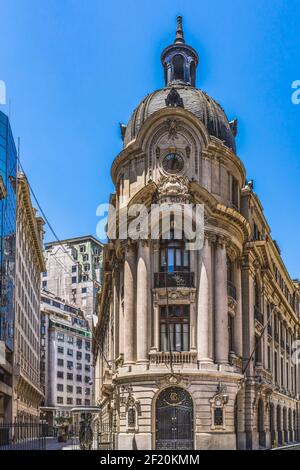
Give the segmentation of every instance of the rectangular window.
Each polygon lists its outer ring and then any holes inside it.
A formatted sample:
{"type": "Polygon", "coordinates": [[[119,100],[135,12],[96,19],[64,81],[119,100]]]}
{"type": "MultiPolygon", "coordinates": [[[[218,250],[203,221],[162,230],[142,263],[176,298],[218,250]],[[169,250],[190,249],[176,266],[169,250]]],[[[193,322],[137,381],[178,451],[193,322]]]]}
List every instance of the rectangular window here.
{"type": "Polygon", "coordinates": [[[57,399],[57,403],[59,404],[63,404],[63,397],[59,397],[58,395],[57,399]]]}
{"type": "Polygon", "coordinates": [[[78,370],[82,370],[82,364],[81,363],[77,363],[76,365],[76,369],[78,370]]]}
{"type": "Polygon", "coordinates": [[[90,406],[90,400],[89,399],[85,399],[84,401],[86,406],[90,406]]]}
{"type": "Polygon", "coordinates": [[[82,339],[77,338],[76,343],[78,349],[81,349],[82,347],[82,339]]]}
{"type": "Polygon", "coordinates": [[[67,361],[67,368],[69,369],[73,369],[73,362],[71,361],[67,361]]]}
{"type": "Polygon", "coordinates": [[[85,341],[85,349],[86,351],[90,351],[90,342],[89,341],[85,341]]]}
{"type": "Polygon", "coordinates": [[[71,397],[67,397],[67,403],[68,405],[72,405],[73,403],[73,399],[71,397]]]}
{"type": "Polygon", "coordinates": [[[57,340],[60,341],[64,341],[64,334],[62,333],[57,333],[57,340]]]}
{"type": "Polygon", "coordinates": [[[87,288],[85,287],[82,288],[82,293],[86,293],[87,292],[87,288]]]}
{"type": "Polygon", "coordinates": [[[88,395],[90,395],[90,388],[86,388],[85,390],[85,394],[88,395]]]}
{"type": "Polygon", "coordinates": [[[160,349],[165,352],[170,350],[173,351],[189,351],[189,305],[171,305],[168,307],[163,305],[160,310],[160,349]]]}
{"type": "Polygon", "coordinates": [[[83,245],[81,245],[80,248],[80,253],[84,253],[86,251],[86,247],[83,245]]]}
{"type": "Polygon", "coordinates": [[[67,342],[71,344],[73,344],[74,339],[73,338],[72,336],[68,336],[67,338],[67,342]]]}
{"type": "Polygon", "coordinates": [[[76,400],[76,405],[82,405],[82,399],[78,398],[76,400]]]}
{"type": "Polygon", "coordinates": [[[229,347],[229,351],[234,352],[234,318],[233,316],[229,314],[228,317],[228,335],[229,347]]]}
{"type": "Polygon", "coordinates": [[[73,380],[73,373],[67,373],[67,380],[73,380]]]}
{"type": "Polygon", "coordinates": [[[69,356],[73,356],[73,350],[71,349],[67,349],[67,355],[69,356]]]}
{"type": "Polygon", "coordinates": [[[85,360],[89,362],[90,360],[90,354],[86,353],[85,356],[85,360]]]}
{"type": "Polygon", "coordinates": [[[82,394],[82,387],[76,387],[76,393],[78,394],[82,394]]]}
{"type": "Polygon", "coordinates": [[[67,385],[67,391],[68,393],[72,393],[73,391],[73,386],[71,385],[67,385]]]}
{"type": "Polygon", "coordinates": [[[57,386],[57,391],[63,391],[63,384],[58,383],[57,386]]]}
{"type": "Polygon", "coordinates": [[[78,266],[74,265],[72,267],[72,273],[75,273],[77,271],[77,267],[78,266]]]}
{"type": "Polygon", "coordinates": [[[271,348],[268,344],[267,350],[268,364],[268,368],[270,372],[272,370],[271,357],[271,348]]]}
{"type": "Polygon", "coordinates": [[[60,346],[58,346],[57,351],[58,353],[63,354],[64,352],[64,348],[60,346]]]}
{"type": "Polygon", "coordinates": [[[275,383],[278,384],[278,356],[276,351],[275,350],[274,357],[274,369],[275,383]]]}
{"type": "Polygon", "coordinates": [[[79,350],[78,352],[77,350],[76,355],[77,360],[83,359],[82,358],[82,354],[79,350]]]}
{"type": "Polygon", "coordinates": [[[261,356],[262,358],[261,351],[261,338],[257,336],[255,336],[255,364],[261,364],[261,356]]]}
{"type": "Polygon", "coordinates": [[[85,383],[87,383],[87,385],[90,381],[90,377],[86,376],[85,377],[85,383]]]}
{"type": "Polygon", "coordinates": [[[76,284],[77,282],[77,277],[76,276],[72,276],[72,284],[76,284]]]}
{"type": "Polygon", "coordinates": [[[57,378],[63,378],[64,376],[64,372],[62,371],[57,371],[57,378]]]}
{"type": "Polygon", "coordinates": [[[57,358],[57,365],[59,366],[63,366],[64,364],[64,360],[59,358],[58,360],[57,358]]]}
{"type": "Polygon", "coordinates": [[[78,382],[82,382],[82,375],[76,375],[76,379],[78,382]]]}

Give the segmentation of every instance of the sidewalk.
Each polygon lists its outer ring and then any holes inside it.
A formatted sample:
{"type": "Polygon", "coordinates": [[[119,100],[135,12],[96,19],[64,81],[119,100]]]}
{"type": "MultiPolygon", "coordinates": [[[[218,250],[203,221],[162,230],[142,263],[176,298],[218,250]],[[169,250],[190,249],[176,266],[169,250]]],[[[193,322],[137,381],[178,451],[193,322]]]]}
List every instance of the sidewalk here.
{"type": "Polygon", "coordinates": [[[46,448],[47,452],[49,450],[72,450],[72,441],[70,440],[66,442],[59,442],[58,443],[57,438],[50,437],[47,437],[46,440],[46,448]]]}

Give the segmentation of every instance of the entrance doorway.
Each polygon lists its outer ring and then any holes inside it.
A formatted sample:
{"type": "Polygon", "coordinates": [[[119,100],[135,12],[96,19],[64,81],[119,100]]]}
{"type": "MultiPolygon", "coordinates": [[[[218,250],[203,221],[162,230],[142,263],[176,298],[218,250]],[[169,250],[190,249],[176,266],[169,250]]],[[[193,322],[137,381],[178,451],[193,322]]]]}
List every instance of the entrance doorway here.
{"type": "Polygon", "coordinates": [[[189,393],[180,387],[169,387],[161,392],[156,402],[156,449],[161,450],[191,450],[194,448],[193,441],[193,404],[192,399],[189,393]]]}

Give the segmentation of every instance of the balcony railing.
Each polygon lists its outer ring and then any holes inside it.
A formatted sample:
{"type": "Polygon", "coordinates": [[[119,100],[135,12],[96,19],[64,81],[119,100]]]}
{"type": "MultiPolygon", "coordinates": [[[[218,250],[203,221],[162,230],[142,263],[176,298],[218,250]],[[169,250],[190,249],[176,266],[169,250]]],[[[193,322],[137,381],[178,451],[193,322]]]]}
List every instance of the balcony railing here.
{"type": "Polygon", "coordinates": [[[230,281],[227,281],[227,292],[228,296],[229,296],[235,300],[237,300],[237,293],[235,285],[230,281]]]}
{"type": "Polygon", "coordinates": [[[255,319],[263,325],[264,324],[264,320],[263,315],[260,311],[255,305],[254,308],[254,315],[255,319]]]}
{"type": "Polygon", "coordinates": [[[194,287],[194,273],[190,272],[176,271],[174,272],[166,272],[168,273],[163,272],[155,273],[154,276],[154,288],[169,287],[194,287]]]}

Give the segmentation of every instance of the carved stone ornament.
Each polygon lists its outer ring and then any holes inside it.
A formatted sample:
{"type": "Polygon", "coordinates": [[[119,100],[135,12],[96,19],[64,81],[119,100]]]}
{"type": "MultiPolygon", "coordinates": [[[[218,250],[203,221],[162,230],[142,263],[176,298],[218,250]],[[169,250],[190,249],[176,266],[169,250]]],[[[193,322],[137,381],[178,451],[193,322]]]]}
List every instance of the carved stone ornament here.
{"type": "Polygon", "coordinates": [[[158,197],[175,196],[189,196],[189,181],[187,177],[180,176],[176,175],[172,175],[167,177],[163,176],[160,179],[158,183],[158,197]]]}
{"type": "Polygon", "coordinates": [[[178,120],[174,119],[169,119],[167,120],[168,132],[168,138],[173,140],[176,138],[177,138],[178,127],[179,123],[178,120]]]}
{"type": "Polygon", "coordinates": [[[166,106],[177,107],[184,107],[183,105],[183,101],[178,92],[175,88],[172,88],[168,94],[166,100],[165,99],[166,106]]]}

